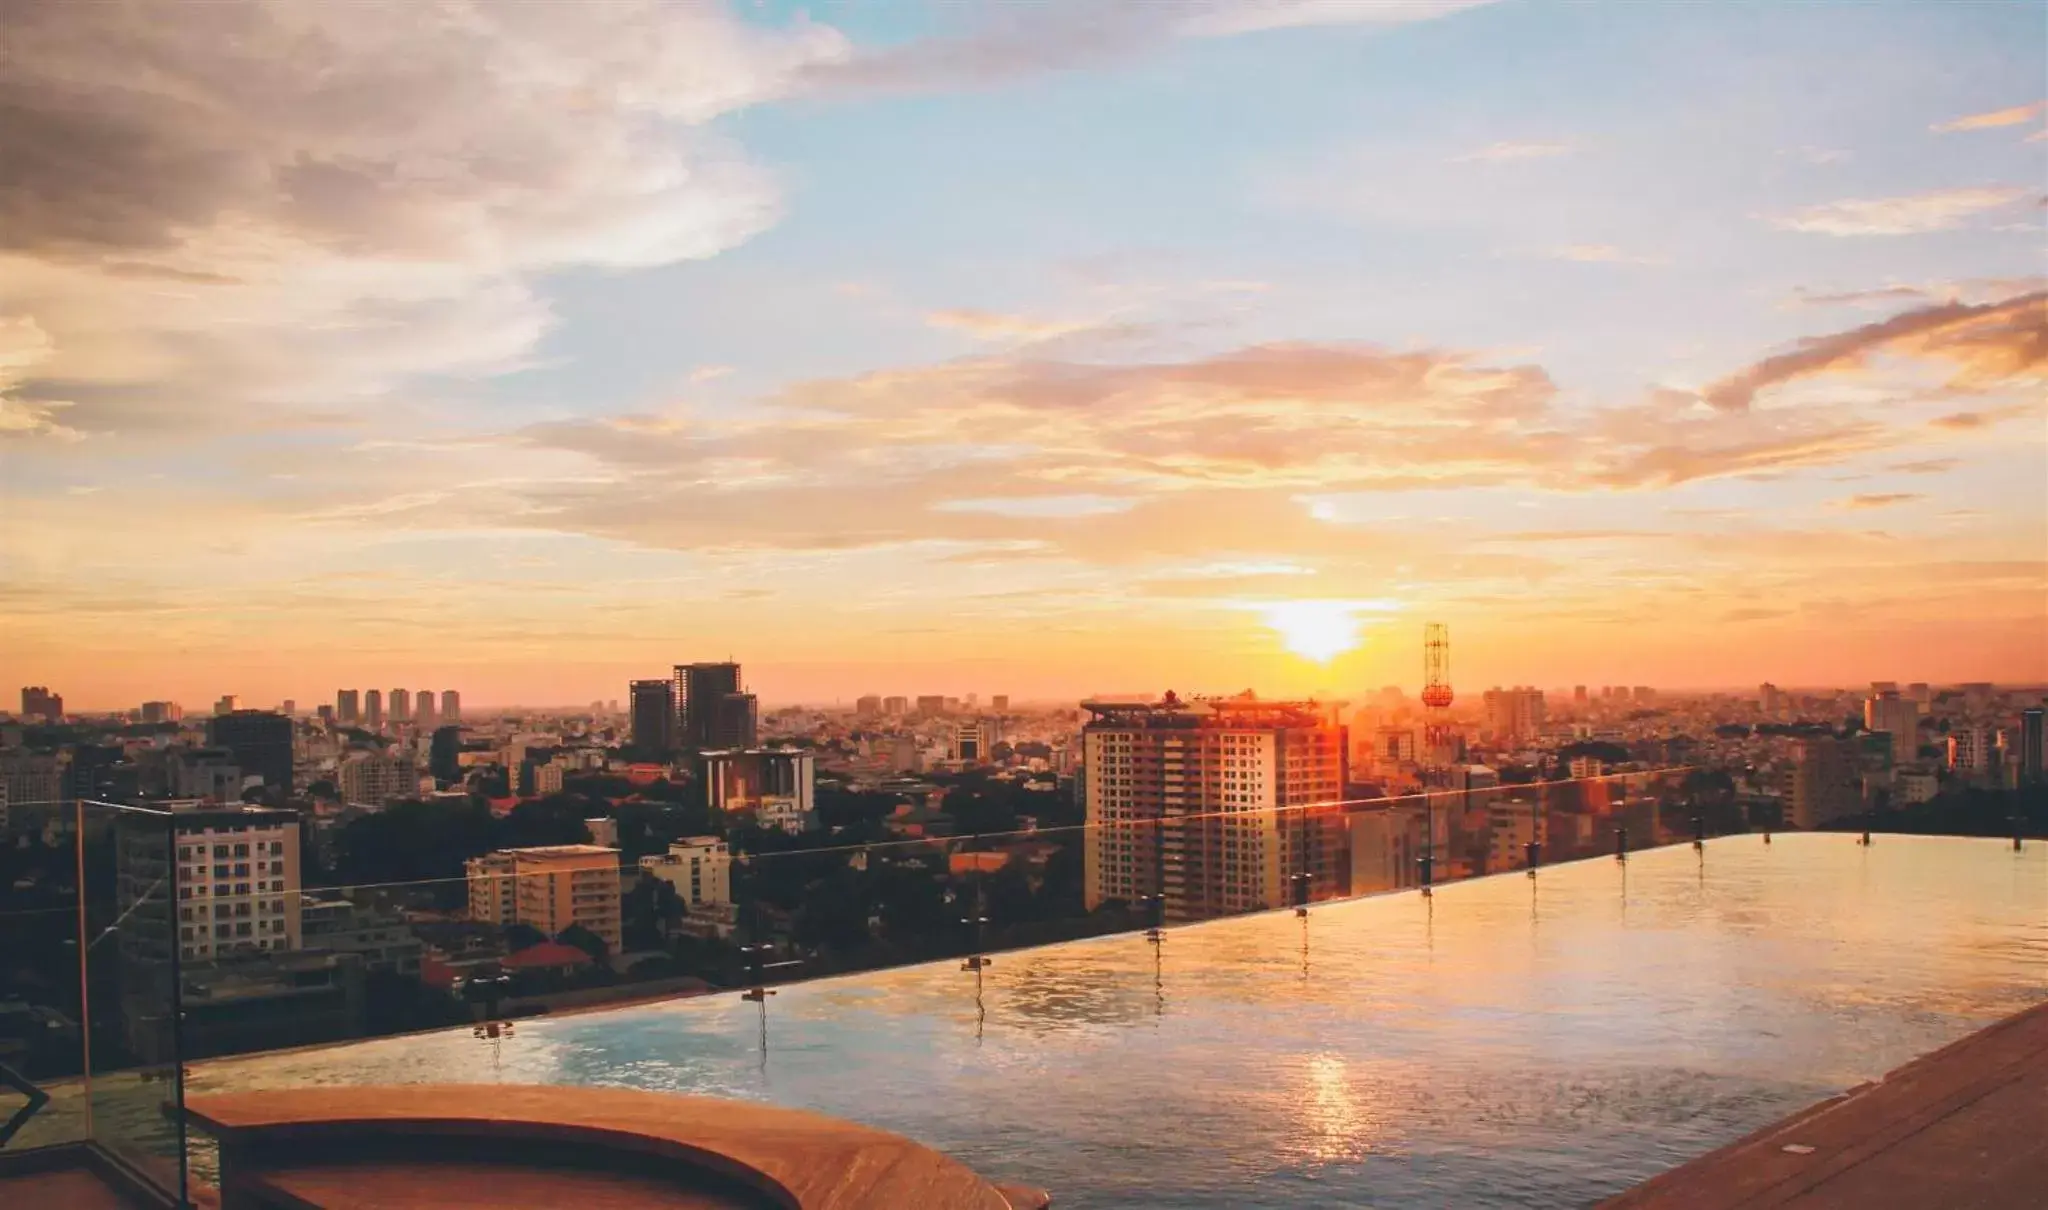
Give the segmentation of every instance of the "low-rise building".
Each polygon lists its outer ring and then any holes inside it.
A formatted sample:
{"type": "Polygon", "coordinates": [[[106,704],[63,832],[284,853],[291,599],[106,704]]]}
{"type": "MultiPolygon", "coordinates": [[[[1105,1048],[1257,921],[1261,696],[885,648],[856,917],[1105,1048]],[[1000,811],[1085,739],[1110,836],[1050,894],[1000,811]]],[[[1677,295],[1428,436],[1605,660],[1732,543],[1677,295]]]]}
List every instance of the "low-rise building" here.
{"type": "Polygon", "coordinates": [[[572,926],[581,926],[604,940],[616,952],[623,940],[619,850],[585,843],[499,850],[467,862],[472,918],[496,924],[524,923],[554,938],[572,926]]]}
{"type": "Polygon", "coordinates": [[[659,878],[671,885],[683,903],[692,908],[732,903],[730,874],[731,856],[725,841],[713,836],[687,837],[670,844],[667,853],[642,857],[638,864],[644,874],[659,878]]]}

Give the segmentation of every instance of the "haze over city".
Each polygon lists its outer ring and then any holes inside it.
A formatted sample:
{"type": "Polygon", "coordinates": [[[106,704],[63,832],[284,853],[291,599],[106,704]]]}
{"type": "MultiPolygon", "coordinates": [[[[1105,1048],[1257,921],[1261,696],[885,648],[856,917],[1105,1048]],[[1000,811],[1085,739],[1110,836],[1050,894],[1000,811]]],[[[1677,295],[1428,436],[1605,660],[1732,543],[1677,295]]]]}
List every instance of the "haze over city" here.
{"type": "Polygon", "coordinates": [[[10,17],[0,206],[1,666],[10,683],[62,685],[75,708],[125,708],[147,698],[322,701],[339,684],[461,684],[473,704],[609,701],[650,665],[742,653],[764,701],[832,701],[871,691],[1002,689],[1024,701],[1145,685],[1299,693],[1415,682],[1422,623],[1452,624],[1465,683],[1735,685],[2048,678],[2043,505],[2042,83],[2035,7],[2031,5],[1186,4],[606,6],[603,22],[563,5],[503,5],[451,22],[434,6],[205,4],[168,23],[122,5],[36,5],[10,17]],[[152,64],[144,73],[92,49],[115,38],[152,64]]]}

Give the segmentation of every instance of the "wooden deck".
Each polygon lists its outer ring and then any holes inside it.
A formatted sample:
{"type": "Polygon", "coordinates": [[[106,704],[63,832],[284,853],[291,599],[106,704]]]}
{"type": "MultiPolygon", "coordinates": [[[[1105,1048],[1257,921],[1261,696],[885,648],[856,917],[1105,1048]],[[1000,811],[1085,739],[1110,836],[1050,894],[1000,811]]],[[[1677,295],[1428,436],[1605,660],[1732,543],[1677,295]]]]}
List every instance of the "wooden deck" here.
{"type": "Polygon", "coordinates": [[[1728,1210],[1732,1208],[1806,1210],[2035,1210],[2048,1205],[2048,1003],[2042,1003],[1920,1059],[1870,1084],[1833,1098],[1602,1203],[1601,1210],[1728,1210]]]}

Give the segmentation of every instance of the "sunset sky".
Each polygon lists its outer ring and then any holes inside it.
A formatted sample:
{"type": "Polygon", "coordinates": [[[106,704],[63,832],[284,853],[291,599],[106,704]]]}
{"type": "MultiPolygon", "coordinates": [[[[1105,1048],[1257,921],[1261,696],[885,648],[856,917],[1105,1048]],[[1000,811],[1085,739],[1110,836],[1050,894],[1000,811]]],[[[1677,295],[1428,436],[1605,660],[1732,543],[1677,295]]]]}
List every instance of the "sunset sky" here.
{"type": "Polygon", "coordinates": [[[145,6],[29,0],[0,8],[0,684],[50,684],[75,708],[331,699],[336,686],[459,688],[470,703],[589,702],[684,660],[735,657],[768,703],[917,691],[1050,698],[1113,690],[1361,691],[1419,679],[1422,624],[1450,623],[1456,684],[1735,686],[2048,677],[2048,316],[2043,315],[2044,11],[2038,3],[1477,3],[1470,0],[1042,0],[1032,3],[206,3],[166,21],[145,6]],[[1287,648],[1349,642],[1323,663],[1287,648]]]}

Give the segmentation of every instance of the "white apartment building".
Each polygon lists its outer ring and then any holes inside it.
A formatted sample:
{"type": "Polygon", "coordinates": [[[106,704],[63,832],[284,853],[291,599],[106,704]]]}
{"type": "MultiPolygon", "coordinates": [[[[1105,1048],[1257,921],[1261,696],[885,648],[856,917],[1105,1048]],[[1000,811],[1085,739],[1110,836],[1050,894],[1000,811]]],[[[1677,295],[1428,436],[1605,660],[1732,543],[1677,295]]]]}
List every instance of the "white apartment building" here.
{"type": "Polygon", "coordinates": [[[379,805],[416,796],[419,792],[419,775],[412,756],[378,752],[357,752],[343,759],[337,769],[336,780],[344,802],[379,805]]]}
{"type": "Polygon", "coordinates": [[[667,854],[647,856],[639,859],[639,867],[644,873],[668,882],[683,902],[690,907],[721,906],[731,904],[731,856],[724,840],[712,836],[696,836],[670,843],[667,854]]]}
{"type": "Polygon", "coordinates": [[[117,897],[124,913],[132,913],[134,946],[124,935],[124,952],[165,961],[169,956],[146,922],[159,917],[158,904],[174,905],[180,956],[185,961],[213,961],[240,951],[285,952],[301,948],[299,818],[295,811],[256,807],[196,807],[175,810],[167,826],[152,819],[121,820],[117,850],[117,897]],[[166,862],[167,831],[175,831],[168,848],[175,862],[166,862]]]}
{"type": "Polygon", "coordinates": [[[1157,892],[1167,921],[1195,920],[1295,903],[1298,875],[1308,875],[1310,899],[1343,893],[1350,881],[1341,800],[1346,760],[1344,728],[1336,721],[1341,703],[1265,702],[1249,696],[1184,703],[1170,693],[1160,701],[1094,701],[1081,703],[1094,717],[1084,728],[1084,794],[1089,828],[1084,849],[1084,899],[1090,910],[1111,899],[1135,903],[1157,892]],[[1324,811],[1308,810],[1312,804],[1332,804],[1324,811]]]}

